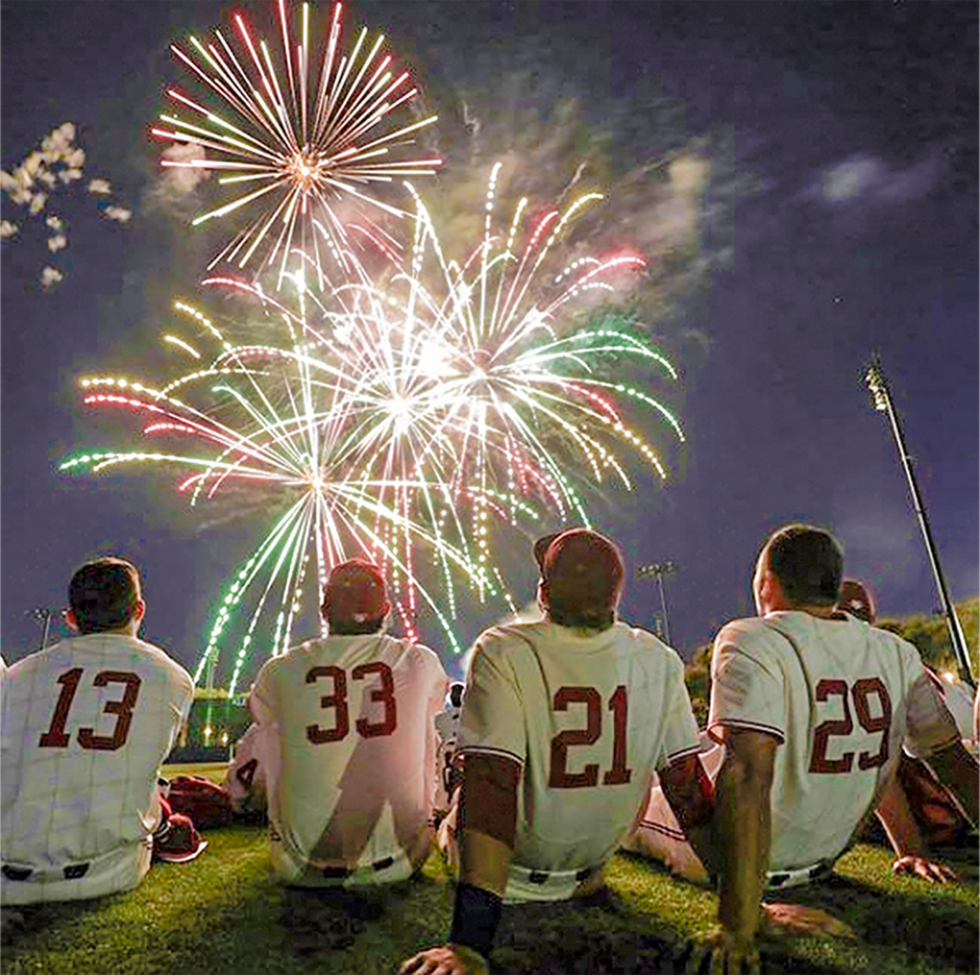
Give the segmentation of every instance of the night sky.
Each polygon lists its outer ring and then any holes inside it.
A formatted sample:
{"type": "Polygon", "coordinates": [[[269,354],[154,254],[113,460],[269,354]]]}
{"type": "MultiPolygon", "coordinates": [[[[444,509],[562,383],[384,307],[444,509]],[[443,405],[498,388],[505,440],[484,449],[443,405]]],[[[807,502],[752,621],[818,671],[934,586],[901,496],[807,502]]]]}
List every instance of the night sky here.
{"type": "MultiPolygon", "coordinates": [[[[978,593],[977,7],[975,3],[491,3],[358,1],[348,8],[347,19],[384,31],[424,86],[437,90],[494,89],[495,78],[528,71],[547,111],[549,95],[580,96],[591,117],[643,129],[654,121],[631,111],[639,87],[656,89],[682,109],[674,124],[727,148],[724,178],[745,187],[703,231],[713,268],[698,292],[686,296],[661,329],[684,378],[675,398],[689,443],[672,457],[671,478],[664,489],[644,482],[634,496],[597,497],[591,509],[598,526],[622,542],[630,565],[672,559],[680,568],[666,583],[672,642],[684,655],[711,638],[725,620],[751,612],[751,566],[766,532],[790,520],[804,520],[833,529],[846,547],[846,573],[870,581],[884,615],[934,611],[939,602],[890,431],[861,381],[872,351],[879,353],[902,420],[953,599],[978,593]]],[[[95,198],[81,190],[65,199],[69,246],[51,256],[37,219],[2,246],[2,654],[9,664],[36,647],[41,631],[24,612],[39,606],[62,607],[71,570],[89,557],[116,551],[142,565],[149,609],[144,635],[192,669],[203,650],[217,593],[261,529],[247,521],[206,528],[207,512],[190,512],[164,479],[133,471],[101,478],[59,475],[56,463],[82,445],[124,442],[111,426],[95,426],[82,410],[75,381],[82,372],[154,374],[156,337],[175,297],[192,296],[217,240],[190,230],[188,217],[159,206],[159,145],[147,136],[168,84],[186,79],[167,51],[170,42],[227,22],[236,5],[207,2],[4,2],[2,8],[2,168],[9,172],[55,127],[70,120],[87,155],[84,177],[109,179],[114,202],[133,211],[128,223],[99,218],[95,198]],[[58,264],[65,279],[46,291],[37,280],[44,263],[58,264]]],[[[631,573],[621,615],[647,626],[659,602],[654,587],[631,573]]],[[[486,610],[459,623],[459,637],[466,642],[495,616],[486,610]]],[[[529,558],[514,577],[518,598],[533,598],[533,575],[529,558]]],[[[3,217],[16,222],[23,214],[4,197],[3,217]]],[[[266,6],[242,5],[259,20],[266,6]]]]}

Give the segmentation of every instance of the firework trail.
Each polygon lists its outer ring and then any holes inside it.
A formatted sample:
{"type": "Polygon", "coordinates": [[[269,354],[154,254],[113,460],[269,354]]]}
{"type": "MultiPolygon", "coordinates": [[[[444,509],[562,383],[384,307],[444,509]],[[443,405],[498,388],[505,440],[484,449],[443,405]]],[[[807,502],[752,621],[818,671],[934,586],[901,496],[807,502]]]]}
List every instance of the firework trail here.
{"type": "Polygon", "coordinates": [[[211,152],[190,158],[163,158],[162,166],[222,172],[219,183],[233,188],[231,200],[195,218],[195,225],[245,209],[257,211],[253,219],[212,260],[209,271],[224,260],[244,268],[262,247],[267,265],[278,261],[280,285],[296,238],[321,274],[327,251],[344,270],[352,269],[346,230],[337,205],[345,198],[401,216],[402,211],[366,192],[367,186],[411,175],[429,175],[441,164],[439,158],[414,158],[409,151],[419,131],[437,120],[434,115],[403,126],[393,120],[398,109],[409,105],[417,94],[406,71],[395,76],[390,55],[382,54],[383,35],[370,44],[366,28],[361,30],[351,52],[345,53],[341,41],[342,3],[335,2],[322,44],[310,46],[310,5],[303,4],[298,38],[291,33],[285,0],[277,0],[281,47],[278,60],[264,39],[256,40],[239,13],[233,19],[240,46],[237,51],[218,29],[213,43],[190,37],[191,54],[173,44],[172,53],[194,74],[209,96],[205,105],[172,88],[167,93],[178,106],[193,113],[194,122],[171,114],[160,117],[170,127],[152,129],[153,135],[211,152]]]}

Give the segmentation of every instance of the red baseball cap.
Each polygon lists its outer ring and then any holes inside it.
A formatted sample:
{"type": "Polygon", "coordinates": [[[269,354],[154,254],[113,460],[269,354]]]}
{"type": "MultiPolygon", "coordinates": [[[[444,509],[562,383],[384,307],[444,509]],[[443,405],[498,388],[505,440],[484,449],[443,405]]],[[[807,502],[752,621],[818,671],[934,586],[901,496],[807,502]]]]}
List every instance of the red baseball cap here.
{"type": "Polygon", "coordinates": [[[324,592],[322,611],[328,621],[354,623],[363,623],[383,618],[390,609],[383,572],[378,566],[361,559],[353,559],[333,567],[328,578],[324,592]]]}
{"type": "Polygon", "coordinates": [[[611,540],[591,530],[578,528],[542,537],[534,544],[534,554],[540,568],[542,579],[547,587],[547,600],[549,605],[577,615],[604,615],[615,609],[618,603],[625,574],[623,558],[617,546],[611,540]]]}
{"type": "Polygon", "coordinates": [[[842,580],[836,609],[844,611],[868,623],[873,624],[876,618],[876,609],[874,599],[870,587],[858,580],[846,578],[842,580]]]}
{"type": "Polygon", "coordinates": [[[180,813],[172,813],[154,840],[153,855],[158,860],[173,863],[186,863],[196,858],[206,849],[208,842],[202,839],[190,817],[180,813]]]}

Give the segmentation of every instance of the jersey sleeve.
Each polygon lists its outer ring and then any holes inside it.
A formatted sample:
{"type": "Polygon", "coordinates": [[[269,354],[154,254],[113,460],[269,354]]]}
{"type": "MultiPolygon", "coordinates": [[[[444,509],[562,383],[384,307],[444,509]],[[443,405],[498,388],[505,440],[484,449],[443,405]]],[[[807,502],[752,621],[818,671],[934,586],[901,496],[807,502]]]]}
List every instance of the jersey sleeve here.
{"type": "Polygon", "coordinates": [[[749,634],[727,626],[717,636],[712,657],[712,687],[707,734],[717,741],[721,740],[721,729],[727,727],[771,734],[781,743],[785,740],[785,704],[782,672],[772,654],[768,652],[761,634],[749,634]]]}
{"type": "Polygon", "coordinates": [[[277,721],[277,711],[271,669],[269,660],[260,670],[252,687],[249,697],[249,708],[256,723],[260,725],[274,725],[277,721]]]}
{"type": "Polygon", "coordinates": [[[950,745],[961,737],[954,719],[942,701],[939,694],[916,655],[914,666],[917,675],[911,685],[907,700],[905,749],[914,757],[923,758],[950,745]]]}
{"type": "Polygon", "coordinates": [[[664,746],[658,768],[662,769],[690,754],[697,754],[700,750],[699,735],[684,677],[683,664],[675,654],[670,666],[666,702],[664,746]]]}
{"type": "Polygon", "coordinates": [[[523,766],[526,753],[526,737],[523,710],[513,671],[497,640],[489,638],[486,633],[478,639],[469,669],[460,720],[458,739],[460,753],[477,753],[514,760],[523,766]]]}

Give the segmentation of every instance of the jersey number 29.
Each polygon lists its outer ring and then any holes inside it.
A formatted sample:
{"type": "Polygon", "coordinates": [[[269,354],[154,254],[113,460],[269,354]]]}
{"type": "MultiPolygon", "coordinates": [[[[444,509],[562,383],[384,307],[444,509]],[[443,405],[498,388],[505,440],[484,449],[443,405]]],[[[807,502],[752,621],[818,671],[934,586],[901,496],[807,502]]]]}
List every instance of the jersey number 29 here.
{"type": "MultiPolygon", "coordinates": [[[[818,702],[826,702],[832,697],[839,697],[843,714],[841,718],[824,721],[814,729],[813,749],[809,767],[809,772],[830,774],[851,772],[856,754],[852,751],[843,752],[839,758],[832,759],[827,756],[828,741],[831,737],[848,736],[853,732],[853,723],[848,703],[849,689],[845,681],[838,679],[821,679],[816,686],[815,697],[818,702]]],[[[878,677],[857,680],[850,691],[860,726],[866,733],[881,733],[881,740],[877,753],[861,752],[858,757],[858,769],[865,770],[883,765],[889,756],[889,743],[888,736],[891,722],[892,708],[887,688],[878,677]],[[878,698],[880,713],[876,718],[872,716],[869,700],[872,695],[878,698]]]]}

